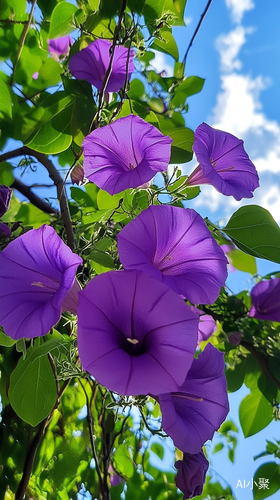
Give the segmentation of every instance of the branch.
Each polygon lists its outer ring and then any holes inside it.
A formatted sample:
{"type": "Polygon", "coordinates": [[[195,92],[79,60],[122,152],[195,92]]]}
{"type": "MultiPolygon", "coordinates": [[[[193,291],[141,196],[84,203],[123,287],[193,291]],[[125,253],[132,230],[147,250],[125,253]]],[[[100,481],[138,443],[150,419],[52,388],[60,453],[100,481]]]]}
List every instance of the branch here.
{"type": "Polygon", "coordinates": [[[48,170],[49,176],[52,179],[57,190],[57,197],[60,204],[61,214],[64,225],[66,231],[67,241],[67,245],[73,250],[75,246],[73,230],[71,222],[71,218],[68,205],[68,202],[65,190],[64,182],[60,174],[55,167],[52,162],[48,159],[46,155],[33,150],[26,146],[24,146],[12,151],[8,152],[4,154],[0,155],[0,163],[12,158],[19,156],[29,155],[34,157],[48,170]]]}
{"type": "Polygon", "coordinates": [[[40,198],[34,193],[32,192],[31,188],[18,179],[15,179],[11,186],[14,190],[15,189],[25,196],[32,204],[41,210],[46,213],[51,214],[59,215],[59,211],[51,206],[50,204],[44,201],[40,198]]]}
{"type": "Polygon", "coordinates": [[[32,7],[29,16],[28,20],[22,32],[19,43],[19,47],[15,60],[13,67],[13,71],[11,77],[11,86],[13,85],[14,77],[17,65],[22,51],[27,34],[28,31],[31,24],[34,12],[35,7],[37,0],[32,0],[32,7]]]}
{"type": "Polygon", "coordinates": [[[188,53],[199,30],[203,20],[212,2],[212,0],[208,0],[208,2],[202,14],[199,22],[192,37],[186,52],[183,59],[182,64],[185,64],[187,59],[188,53]]]}
{"type": "Polygon", "coordinates": [[[241,345],[247,349],[253,356],[258,362],[263,372],[270,381],[280,390],[280,382],[271,372],[266,359],[253,345],[245,341],[241,341],[240,345],[241,345]]]}

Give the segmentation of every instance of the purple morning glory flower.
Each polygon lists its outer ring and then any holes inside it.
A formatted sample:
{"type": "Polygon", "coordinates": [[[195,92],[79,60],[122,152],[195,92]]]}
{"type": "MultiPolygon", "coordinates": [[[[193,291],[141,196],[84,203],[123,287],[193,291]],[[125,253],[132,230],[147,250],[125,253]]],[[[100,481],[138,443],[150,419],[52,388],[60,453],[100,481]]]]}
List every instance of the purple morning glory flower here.
{"type": "Polygon", "coordinates": [[[119,119],[111,124],[95,130],[88,135],[84,140],[82,145],[84,154],[84,164],[85,176],[99,187],[112,195],[120,192],[128,188],[137,188],[153,178],[156,173],[167,170],[170,157],[172,139],[163,135],[157,128],[135,115],[130,115],[119,119]]]}
{"type": "Polygon", "coordinates": [[[184,452],[194,454],[199,453],[202,447],[208,439],[212,439],[214,433],[225,419],[229,410],[226,380],[224,372],[224,365],[223,354],[216,349],[211,344],[207,344],[204,351],[200,354],[198,359],[194,359],[193,363],[188,373],[184,382],[178,390],[174,392],[159,395],[159,401],[162,413],[162,425],[165,432],[173,439],[175,446],[184,452]]]}
{"type": "Polygon", "coordinates": [[[73,43],[72,38],[68,35],[66,35],[66,36],[54,39],[48,39],[48,49],[50,53],[54,60],[58,62],[61,58],[64,58],[68,56],[70,49],[70,48],[73,43]]]}
{"type": "Polygon", "coordinates": [[[176,478],[176,485],[183,493],[183,500],[190,499],[202,494],[204,483],[205,483],[206,475],[209,465],[209,463],[202,451],[198,452],[200,453],[195,454],[183,453],[183,460],[176,461],[174,465],[178,471],[176,478]]]}
{"type": "MultiPolygon", "coordinates": [[[[69,69],[73,76],[79,80],[86,80],[100,91],[101,91],[107,70],[109,66],[111,57],[112,43],[106,40],[96,40],[70,58],[69,69]]],[[[105,91],[107,92],[117,92],[125,85],[126,79],[126,73],[128,73],[127,78],[129,80],[134,70],[133,58],[134,54],[133,49],[128,53],[128,49],[122,46],[116,46],[114,52],[112,68],[111,73],[105,91]]]]}
{"type": "Polygon", "coordinates": [[[235,272],[236,270],[236,268],[232,265],[230,255],[229,255],[232,250],[236,249],[235,245],[225,244],[220,245],[220,246],[224,252],[227,258],[228,262],[228,268],[231,272],[235,272]]]}
{"type": "Polygon", "coordinates": [[[44,225],[39,229],[31,230],[10,243],[0,254],[0,324],[5,328],[5,333],[15,340],[26,337],[31,338],[44,335],[59,321],[62,311],[69,311],[76,314],[79,286],[75,278],[77,267],[82,263],[82,259],[71,251],[63,242],[52,227],[44,225]]]}
{"type": "Polygon", "coordinates": [[[227,260],[223,252],[212,236],[201,216],[193,210],[164,205],[166,206],[151,206],[142,212],[121,230],[118,236],[118,249],[121,262],[125,269],[139,269],[150,274],[170,287],[178,294],[182,295],[195,304],[205,304],[213,303],[219,295],[220,289],[227,277],[227,260]]]}
{"type": "Polygon", "coordinates": [[[253,317],[262,320],[268,320],[273,321],[280,322],[280,279],[278,278],[262,281],[255,285],[251,291],[252,306],[248,316],[253,317]]]}
{"type": "Polygon", "coordinates": [[[228,133],[215,129],[204,123],[197,127],[194,136],[195,138],[193,146],[193,150],[199,163],[198,167],[191,174],[186,182],[189,186],[193,185],[210,184],[214,186],[216,190],[227,196],[232,196],[238,201],[244,198],[252,198],[253,192],[259,185],[258,175],[255,167],[244,150],[243,141],[228,133]]]}
{"type": "Polygon", "coordinates": [[[135,271],[110,271],[94,278],[79,295],[78,318],[78,347],[82,366],[102,384],[110,390],[122,395],[160,394],[167,385],[173,391],[182,383],[192,362],[197,342],[198,319],[181,298],[164,285],[143,272],[135,271]]]}
{"type": "Polygon", "coordinates": [[[194,306],[190,306],[190,308],[193,312],[199,316],[198,337],[198,344],[202,341],[206,341],[215,331],[217,327],[216,323],[212,316],[207,314],[203,311],[199,309],[194,306]]]}
{"type": "Polygon", "coordinates": [[[0,217],[2,217],[7,211],[8,210],[11,197],[12,193],[12,189],[4,185],[0,185],[0,217]]]}

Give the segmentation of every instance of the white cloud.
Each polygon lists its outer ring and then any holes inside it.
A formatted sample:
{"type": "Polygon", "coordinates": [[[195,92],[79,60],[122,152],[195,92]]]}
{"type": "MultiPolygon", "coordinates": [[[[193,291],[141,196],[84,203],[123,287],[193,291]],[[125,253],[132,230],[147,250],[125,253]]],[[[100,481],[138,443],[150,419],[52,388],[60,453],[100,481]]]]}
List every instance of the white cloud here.
{"type": "Polygon", "coordinates": [[[255,6],[253,0],[224,0],[226,1],[226,5],[231,11],[232,18],[235,23],[240,23],[242,20],[243,16],[246,11],[252,10],[255,6]]]}
{"type": "Polygon", "coordinates": [[[242,26],[238,26],[226,35],[222,35],[218,37],[215,44],[221,58],[221,69],[226,72],[241,69],[242,65],[241,61],[237,57],[242,47],[246,41],[246,35],[251,33],[255,30],[252,28],[245,28],[242,26]]]}
{"type": "Polygon", "coordinates": [[[154,51],[155,55],[155,57],[151,62],[151,67],[158,73],[160,73],[165,70],[166,76],[173,76],[173,70],[172,66],[168,63],[166,58],[164,54],[163,53],[158,51],[154,51]]]}
{"type": "Polygon", "coordinates": [[[185,18],[184,16],[184,21],[186,25],[187,26],[191,24],[193,20],[192,17],[188,16],[186,16],[185,18]]]}
{"type": "Polygon", "coordinates": [[[270,80],[260,76],[253,79],[248,75],[242,75],[235,73],[221,76],[221,91],[217,97],[217,102],[211,120],[214,127],[227,131],[242,138],[246,135],[254,133],[260,136],[266,132],[279,139],[280,129],[279,125],[276,121],[268,119],[262,110],[262,105],[260,99],[260,93],[269,86],[270,80]]]}

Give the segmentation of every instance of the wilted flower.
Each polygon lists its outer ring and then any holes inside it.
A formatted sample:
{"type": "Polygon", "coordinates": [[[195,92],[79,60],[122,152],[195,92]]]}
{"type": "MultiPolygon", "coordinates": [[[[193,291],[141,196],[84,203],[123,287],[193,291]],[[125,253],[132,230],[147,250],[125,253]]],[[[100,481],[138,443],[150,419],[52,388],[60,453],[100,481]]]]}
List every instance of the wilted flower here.
{"type": "Polygon", "coordinates": [[[50,53],[54,60],[58,62],[61,58],[64,58],[68,56],[70,50],[70,46],[74,43],[69,35],[66,35],[66,36],[54,39],[48,39],[48,49],[50,53]]]}
{"type": "Polygon", "coordinates": [[[78,163],[77,163],[71,172],[70,175],[72,183],[73,184],[77,184],[79,187],[85,181],[84,170],[82,166],[78,163]]]}
{"type": "Polygon", "coordinates": [[[176,478],[176,485],[183,493],[183,499],[185,500],[190,499],[202,494],[204,483],[205,483],[206,475],[209,465],[210,464],[201,450],[198,454],[193,454],[183,453],[183,460],[176,461],[174,465],[178,471],[176,478]]]}
{"type": "Polygon", "coordinates": [[[141,271],[110,271],[94,278],[79,295],[78,318],[78,348],[83,368],[96,378],[98,382],[121,395],[159,394],[168,386],[170,391],[175,390],[183,381],[192,362],[197,342],[198,319],[181,298],[164,285],[141,271]]]}
{"type": "Polygon", "coordinates": [[[135,115],[130,115],[119,119],[109,125],[96,129],[85,138],[82,145],[84,154],[84,168],[86,177],[100,188],[105,190],[112,195],[120,192],[128,188],[136,188],[151,180],[157,172],[163,171],[167,170],[170,157],[172,139],[163,135],[157,128],[135,115]]]}
{"type": "Polygon", "coordinates": [[[12,193],[12,189],[4,185],[0,185],[0,217],[2,217],[7,211],[8,210],[11,197],[12,193]]]}
{"type": "MultiPolygon", "coordinates": [[[[80,51],[72,56],[69,63],[69,69],[73,76],[79,80],[86,80],[100,91],[101,91],[103,84],[110,62],[112,47],[112,43],[106,40],[96,40],[80,51]]],[[[116,46],[114,51],[112,68],[108,82],[105,88],[106,92],[118,92],[125,84],[127,72],[127,80],[129,80],[134,70],[133,59],[134,53],[131,49],[128,55],[128,49],[122,46],[116,46]]]]}
{"type": "Polygon", "coordinates": [[[7,238],[9,238],[11,234],[11,230],[8,225],[4,223],[0,223],[0,237],[3,236],[7,238]]]}
{"type": "Polygon", "coordinates": [[[255,285],[251,291],[252,305],[249,315],[250,317],[254,317],[261,320],[268,320],[273,321],[280,322],[280,279],[278,278],[262,281],[255,285]]]}
{"type": "Polygon", "coordinates": [[[187,374],[185,381],[177,391],[165,394],[160,394],[158,398],[162,413],[162,425],[165,432],[173,439],[175,446],[184,452],[195,454],[199,452],[207,440],[212,438],[214,433],[225,419],[229,410],[226,380],[224,372],[224,365],[223,354],[216,349],[211,344],[207,344],[204,351],[200,354],[198,359],[194,359],[193,363],[187,374]]]}
{"type": "Polygon", "coordinates": [[[216,323],[212,316],[208,314],[194,306],[190,306],[190,308],[193,312],[199,316],[198,337],[198,344],[202,341],[206,341],[215,331],[217,327],[216,323]]]}
{"type": "Polygon", "coordinates": [[[227,196],[232,196],[238,201],[244,198],[252,198],[253,192],[259,185],[258,175],[255,167],[244,150],[243,141],[228,133],[215,129],[204,123],[197,127],[194,136],[195,138],[193,146],[193,150],[199,163],[198,167],[194,170],[185,184],[190,185],[212,184],[218,191],[227,196]]]}
{"type": "Polygon", "coordinates": [[[44,335],[59,321],[62,311],[69,311],[76,314],[78,293],[80,288],[75,278],[76,269],[82,261],[80,257],[72,252],[63,242],[52,227],[44,225],[39,229],[31,230],[10,243],[0,254],[0,323],[4,328],[7,335],[14,339],[25,338],[31,338],[44,335]]]}
{"type": "Polygon", "coordinates": [[[213,303],[219,295],[220,289],[227,277],[227,261],[223,252],[212,236],[201,216],[193,210],[164,205],[166,206],[151,206],[142,212],[121,230],[118,236],[118,249],[121,262],[125,269],[139,269],[150,274],[170,287],[177,293],[186,297],[193,303],[198,304],[213,303]]]}

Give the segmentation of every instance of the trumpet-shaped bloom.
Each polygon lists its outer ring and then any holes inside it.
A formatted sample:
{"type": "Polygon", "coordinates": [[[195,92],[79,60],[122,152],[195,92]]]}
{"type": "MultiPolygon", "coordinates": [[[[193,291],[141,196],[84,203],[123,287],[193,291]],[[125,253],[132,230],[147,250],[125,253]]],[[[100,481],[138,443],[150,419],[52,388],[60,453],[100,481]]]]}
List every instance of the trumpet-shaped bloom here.
{"type": "Polygon", "coordinates": [[[198,359],[194,359],[193,363],[188,373],[184,382],[178,390],[174,392],[159,395],[159,401],[162,413],[162,425],[164,430],[173,439],[175,446],[182,450],[183,452],[195,454],[199,452],[207,440],[212,438],[214,433],[220,426],[225,419],[229,410],[223,355],[210,344],[207,344],[204,351],[200,354],[198,359]]]}
{"type": "Polygon", "coordinates": [[[0,217],[2,217],[7,211],[8,210],[11,197],[12,193],[12,189],[4,185],[0,185],[0,217]]]}
{"type": "Polygon", "coordinates": [[[110,271],[94,278],[79,295],[78,318],[78,347],[82,366],[102,384],[110,390],[122,395],[160,394],[167,385],[173,391],[182,383],[192,362],[197,342],[198,319],[181,298],[164,285],[143,272],[135,271],[110,271]]]}
{"type": "Polygon", "coordinates": [[[255,189],[259,186],[258,174],[254,165],[249,158],[248,154],[244,151],[243,141],[228,133],[215,129],[203,122],[196,130],[194,136],[193,150],[199,163],[198,167],[192,172],[187,181],[187,185],[212,184],[216,190],[227,196],[232,196],[238,201],[244,198],[251,198],[255,189]]]}
{"type": "Polygon", "coordinates": [[[223,252],[212,236],[201,216],[193,210],[170,206],[151,206],[142,212],[121,230],[118,236],[118,249],[121,262],[125,269],[139,269],[150,274],[170,287],[177,293],[184,296],[194,304],[213,303],[219,295],[220,289],[227,277],[227,260],[223,252]]]}
{"type": "Polygon", "coordinates": [[[172,139],[163,135],[157,128],[135,115],[129,115],[129,116],[121,118],[111,124],[95,130],[83,140],[84,164],[85,176],[99,187],[112,195],[120,192],[128,188],[135,188],[141,186],[153,178],[156,173],[167,170],[170,157],[172,139]]]}
{"type": "Polygon", "coordinates": [[[280,278],[275,278],[270,280],[262,281],[255,285],[251,291],[252,307],[249,313],[249,317],[254,317],[261,320],[268,320],[273,321],[280,322],[280,278]]]}
{"type": "Polygon", "coordinates": [[[185,500],[190,499],[202,494],[204,483],[205,483],[206,475],[209,465],[210,464],[201,450],[198,454],[193,454],[183,453],[183,460],[176,461],[174,465],[178,471],[176,478],[176,485],[183,493],[183,499],[185,500]]]}
{"type": "Polygon", "coordinates": [[[203,311],[199,309],[194,306],[190,306],[190,308],[194,313],[198,315],[199,319],[198,334],[198,343],[199,343],[208,339],[215,331],[217,327],[216,323],[212,316],[207,314],[203,311]]]}
{"type": "Polygon", "coordinates": [[[10,243],[0,254],[0,323],[4,328],[7,335],[14,339],[31,338],[44,335],[59,321],[62,311],[68,311],[76,313],[78,293],[80,288],[75,278],[76,268],[82,263],[82,259],[71,251],[63,242],[52,227],[45,225],[38,229],[29,231],[10,243]]]}
{"type": "MultiPolygon", "coordinates": [[[[112,47],[112,43],[106,40],[96,40],[80,51],[72,56],[69,63],[69,69],[73,76],[79,80],[86,80],[100,91],[101,91],[110,62],[112,47]]],[[[134,54],[133,50],[129,50],[122,46],[116,46],[114,52],[111,73],[105,89],[106,92],[117,92],[125,85],[127,73],[127,80],[129,80],[134,70],[133,58],[134,54]]]]}
{"type": "Polygon", "coordinates": [[[66,34],[66,36],[54,39],[48,39],[48,49],[50,53],[54,60],[59,61],[61,57],[67,57],[69,53],[71,45],[73,44],[73,42],[70,36],[66,34]]]}

